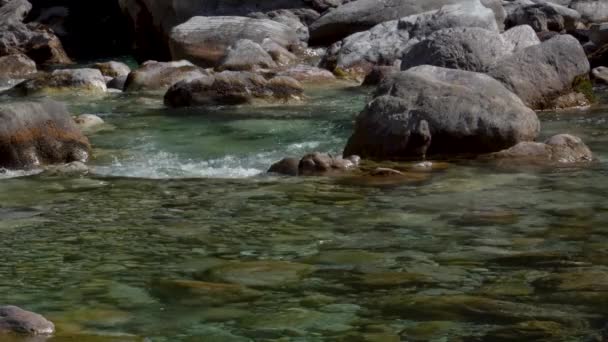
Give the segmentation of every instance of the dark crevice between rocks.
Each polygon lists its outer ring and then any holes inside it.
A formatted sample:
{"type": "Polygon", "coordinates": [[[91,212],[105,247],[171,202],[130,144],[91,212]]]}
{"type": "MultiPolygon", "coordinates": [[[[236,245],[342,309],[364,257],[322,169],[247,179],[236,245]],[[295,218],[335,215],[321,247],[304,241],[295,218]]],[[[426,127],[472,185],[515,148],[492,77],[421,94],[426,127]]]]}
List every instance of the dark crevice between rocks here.
{"type": "Polygon", "coordinates": [[[29,0],[33,6],[25,22],[39,22],[49,26],[60,39],[68,55],[74,60],[87,60],[131,54],[132,30],[127,19],[123,14],[117,1],[99,0],[29,0]]]}

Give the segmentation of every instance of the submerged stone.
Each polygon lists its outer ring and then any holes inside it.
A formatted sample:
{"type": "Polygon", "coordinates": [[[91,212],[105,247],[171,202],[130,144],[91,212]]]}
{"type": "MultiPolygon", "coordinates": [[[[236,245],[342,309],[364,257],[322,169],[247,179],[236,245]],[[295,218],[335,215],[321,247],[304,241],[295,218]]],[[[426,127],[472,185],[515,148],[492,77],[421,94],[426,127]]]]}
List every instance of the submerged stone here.
{"type": "Polygon", "coordinates": [[[164,299],[170,301],[176,301],[184,305],[220,305],[228,303],[241,302],[246,302],[262,296],[264,293],[237,284],[215,283],[191,280],[160,280],[153,284],[154,293],[164,299]]]}
{"type": "Polygon", "coordinates": [[[254,287],[279,287],[292,285],[298,282],[313,272],[316,268],[310,265],[285,261],[276,261],[269,260],[265,261],[232,262],[209,269],[208,277],[214,280],[254,287]]]}

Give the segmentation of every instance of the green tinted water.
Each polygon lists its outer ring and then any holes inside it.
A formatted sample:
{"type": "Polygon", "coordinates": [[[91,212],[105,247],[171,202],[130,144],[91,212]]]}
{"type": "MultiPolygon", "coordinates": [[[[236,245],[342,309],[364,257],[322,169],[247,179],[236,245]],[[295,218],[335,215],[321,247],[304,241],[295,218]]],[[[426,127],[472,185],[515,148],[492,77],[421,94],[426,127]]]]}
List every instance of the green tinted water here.
{"type": "Polygon", "coordinates": [[[566,132],[582,136],[600,160],[593,167],[549,169],[505,167],[456,161],[433,171],[417,171],[398,183],[380,183],[361,178],[284,178],[259,175],[274,161],[288,155],[298,156],[313,150],[340,152],[352,128],[352,119],[368,98],[366,91],[329,89],[309,91],[310,101],[298,106],[166,110],[158,98],[115,94],[102,99],[67,98],[74,113],[95,113],[104,118],[109,125],[90,137],[95,148],[92,174],[77,177],[38,175],[0,180],[0,300],[42,313],[56,322],[59,333],[48,341],[582,341],[599,336],[608,318],[608,108],[583,112],[541,113],[544,136],[566,132]]]}

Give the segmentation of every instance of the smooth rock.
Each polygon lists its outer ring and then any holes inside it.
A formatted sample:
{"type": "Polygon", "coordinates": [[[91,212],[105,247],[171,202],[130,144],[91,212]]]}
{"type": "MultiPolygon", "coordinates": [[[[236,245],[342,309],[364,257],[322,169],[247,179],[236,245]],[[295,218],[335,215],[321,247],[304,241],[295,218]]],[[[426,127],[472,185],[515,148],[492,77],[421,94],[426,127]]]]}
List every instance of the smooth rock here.
{"type": "Polygon", "coordinates": [[[104,124],[104,120],[98,116],[93,114],[82,114],[78,116],[74,119],[77,126],[84,132],[91,131],[98,128],[104,124]]]}
{"type": "Polygon", "coordinates": [[[576,83],[587,78],[590,71],[590,66],[583,48],[575,38],[569,35],[560,35],[538,45],[531,46],[502,59],[489,69],[488,74],[502,83],[521,98],[526,105],[534,109],[546,109],[555,107],[554,101],[560,96],[575,91],[576,83]]]}
{"type": "Polygon", "coordinates": [[[5,333],[12,333],[32,335],[49,335],[55,332],[54,324],[42,316],[33,312],[27,311],[15,306],[0,306],[0,334],[5,333]]]}
{"type": "Polygon", "coordinates": [[[540,124],[534,112],[525,106],[519,98],[498,82],[487,75],[466,71],[426,66],[420,66],[396,74],[383,82],[375,93],[375,97],[357,117],[354,134],[350,137],[344,152],[345,156],[356,154],[364,158],[385,159],[413,159],[422,158],[426,155],[466,154],[477,154],[496,151],[510,147],[522,141],[531,141],[538,135],[540,124]]]}
{"type": "Polygon", "coordinates": [[[169,88],[164,98],[165,104],[172,107],[178,107],[222,104],[235,105],[251,103],[258,101],[270,102],[275,101],[286,102],[292,100],[299,100],[303,93],[302,85],[291,77],[277,76],[267,80],[260,75],[245,71],[240,72],[230,71],[224,71],[215,75],[202,77],[188,81],[180,81],[169,88]]]}
{"type": "Polygon", "coordinates": [[[298,167],[298,175],[303,176],[325,175],[335,173],[339,173],[358,168],[360,158],[355,155],[349,156],[348,158],[336,157],[326,153],[315,152],[304,156],[300,161],[298,167]]]}
{"type": "Polygon", "coordinates": [[[103,76],[108,76],[114,78],[128,75],[132,70],[125,64],[121,62],[111,61],[102,63],[97,63],[93,66],[101,72],[103,76]]]}
{"type": "Polygon", "coordinates": [[[592,75],[594,79],[598,81],[603,83],[608,84],[608,67],[600,66],[601,67],[594,68],[592,71],[592,75]]]}
{"type": "Polygon", "coordinates": [[[43,94],[70,93],[82,93],[92,95],[105,93],[107,91],[106,82],[99,70],[85,68],[83,69],[59,69],[49,73],[41,73],[15,86],[10,92],[12,95],[23,96],[27,96],[43,94]]]}
{"type": "Polygon", "coordinates": [[[0,167],[14,169],[31,168],[47,164],[68,163],[74,161],[86,161],[89,155],[90,147],[88,140],[80,131],[67,111],[65,105],[52,101],[47,100],[40,102],[16,102],[0,104],[0,145],[1,149],[0,158],[0,167]]]}
{"type": "Polygon", "coordinates": [[[529,163],[554,164],[562,164],[587,163],[594,160],[592,152],[579,137],[574,136],[567,134],[560,134],[552,137],[543,143],[535,142],[522,142],[506,150],[495,153],[483,158],[497,159],[511,165],[515,161],[529,163]]]}
{"type": "Polygon", "coordinates": [[[132,71],[128,76],[124,86],[124,91],[163,91],[175,84],[181,81],[191,80],[205,76],[210,73],[200,68],[185,60],[179,61],[165,62],[149,61],[145,62],[137,69],[132,71]]]}
{"type": "Polygon", "coordinates": [[[280,45],[286,48],[298,45],[297,33],[291,28],[283,24],[271,20],[240,17],[194,17],[184,23],[177,26],[171,31],[170,40],[171,55],[173,59],[186,59],[198,65],[205,67],[216,67],[227,53],[228,48],[241,39],[247,39],[259,44],[263,43],[264,39],[270,38],[280,45]]]}
{"type": "Polygon", "coordinates": [[[107,86],[108,90],[113,89],[123,91],[125,86],[128,75],[123,75],[112,79],[106,83],[106,88],[107,86]]]}
{"type": "Polygon", "coordinates": [[[224,57],[219,63],[218,70],[248,71],[252,71],[260,69],[265,69],[276,68],[277,66],[273,59],[259,44],[247,39],[241,39],[228,48],[224,57]]]}

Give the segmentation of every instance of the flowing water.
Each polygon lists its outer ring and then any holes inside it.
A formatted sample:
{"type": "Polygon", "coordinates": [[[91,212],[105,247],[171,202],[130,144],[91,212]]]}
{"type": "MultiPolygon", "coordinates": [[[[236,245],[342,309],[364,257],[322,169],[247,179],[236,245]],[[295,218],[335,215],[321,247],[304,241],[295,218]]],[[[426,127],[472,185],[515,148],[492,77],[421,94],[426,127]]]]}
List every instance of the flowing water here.
{"type": "Polygon", "coordinates": [[[95,113],[108,124],[90,136],[94,149],[91,173],[85,176],[3,173],[0,182],[0,303],[11,303],[43,314],[56,322],[58,333],[48,341],[532,341],[601,341],[608,313],[608,109],[539,114],[543,123],[543,136],[566,132],[582,136],[600,161],[588,167],[543,168],[458,161],[437,163],[432,170],[411,169],[406,178],[393,182],[372,180],[364,177],[290,178],[263,175],[271,163],[285,156],[299,156],[314,150],[339,153],[352,129],[353,118],[369,97],[369,89],[328,88],[308,91],[309,99],[304,105],[173,110],[164,108],[159,96],[112,94],[102,98],[64,97],[74,114],[95,113]]]}

